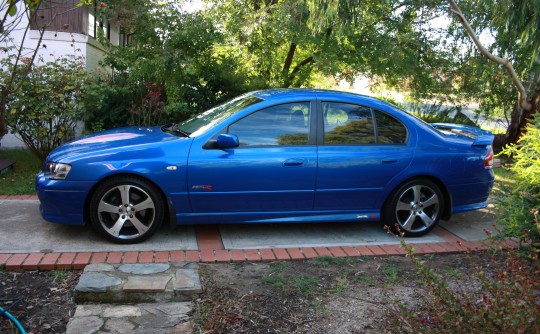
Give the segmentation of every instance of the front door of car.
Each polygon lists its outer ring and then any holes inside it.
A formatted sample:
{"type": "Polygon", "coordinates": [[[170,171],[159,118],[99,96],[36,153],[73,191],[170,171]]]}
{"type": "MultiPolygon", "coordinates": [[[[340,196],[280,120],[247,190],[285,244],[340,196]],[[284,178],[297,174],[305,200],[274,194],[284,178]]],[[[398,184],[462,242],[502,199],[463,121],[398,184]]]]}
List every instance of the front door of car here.
{"type": "Polygon", "coordinates": [[[193,212],[198,213],[223,212],[259,212],[298,211],[312,210],[313,206],[317,158],[314,136],[310,135],[312,108],[310,102],[282,104],[270,107],[252,113],[232,124],[220,132],[238,136],[239,146],[232,148],[210,147],[194,143],[190,153],[188,167],[188,187],[193,212]]]}
{"type": "Polygon", "coordinates": [[[389,181],[409,165],[413,156],[413,148],[408,143],[408,132],[405,126],[397,119],[387,114],[368,107],[352,104],[333,102],[320,102],[321,116],[319,125],[324,131],[319,131],[318,148],[318,174],[314,210],[350,210],[373,209],[389,181]]]}

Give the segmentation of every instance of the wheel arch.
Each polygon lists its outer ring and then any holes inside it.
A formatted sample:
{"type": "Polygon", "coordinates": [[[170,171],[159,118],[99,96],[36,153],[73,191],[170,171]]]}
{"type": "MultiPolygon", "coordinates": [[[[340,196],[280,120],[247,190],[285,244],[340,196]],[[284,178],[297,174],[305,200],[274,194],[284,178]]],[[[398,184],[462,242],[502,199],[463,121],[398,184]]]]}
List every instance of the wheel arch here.
{"type": "Polygon", "coordinates": [[[383,203],[381,209],[383,208],[392,197],[391,195],[404,184],[413,180],[419,179],[423,179],[428,180],[432,182],[438,186],[442,193],[444,202],[443,212],[441,216],[441,220],[449,220],[452,215],[452,197],[448,189],[440,179],[432,175],[416,175],[408,178],[404,180],[393,188],[389,193],[389,194],[383,203]]]}
{"type": "Polygon", "coordinates": [[[136,178],[142,180],[151,184],[156,188],[162,200],[165,205],[166,212],[164,212],[164,219],[168,219],[168,223],[167,221],[162,222],[165,223],[172,224],[175,211],[172,203],[167,198],[161,187],[149,178],[139,174],[133,173],[127,173],[123,173],[111,174],[101,179],[95,183],[88,193],[85,200],[83,210],[83,217],[85,224],[89,224],[89,208],[91,199],[96,191],[100,185],[106,182],[111,179],[124,176],[136,178]]]}

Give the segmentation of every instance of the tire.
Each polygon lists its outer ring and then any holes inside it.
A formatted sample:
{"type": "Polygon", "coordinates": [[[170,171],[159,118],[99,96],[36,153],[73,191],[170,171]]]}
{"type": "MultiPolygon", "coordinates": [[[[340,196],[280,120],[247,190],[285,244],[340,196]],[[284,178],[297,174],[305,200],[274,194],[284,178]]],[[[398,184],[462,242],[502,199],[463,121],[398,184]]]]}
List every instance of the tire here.
{"type": "Polygon", "coordinates": [[[443,213],[444,203],[444,197],[439,187],[434,183],[426,179],[414,179],[402,185],[392,193],[383,208],[382,213],[383,222],[390,227],[392,231],[398,234],[403,233],[403,236],[411,237],[415,237],[424,235],[433,229],[438,223],[443,213]]]}
{"type": "Polygon", "coordinates": [[[165,211],[165,204],[157,188],[149,182],[141,178],[130,176],[119,176],[110,179],[101,184],[92,195],[89,205],[89,215],[92,226],[107,239],[117,244],[131,244],[141,242],[152,236],[162,223],[165,211]]]}

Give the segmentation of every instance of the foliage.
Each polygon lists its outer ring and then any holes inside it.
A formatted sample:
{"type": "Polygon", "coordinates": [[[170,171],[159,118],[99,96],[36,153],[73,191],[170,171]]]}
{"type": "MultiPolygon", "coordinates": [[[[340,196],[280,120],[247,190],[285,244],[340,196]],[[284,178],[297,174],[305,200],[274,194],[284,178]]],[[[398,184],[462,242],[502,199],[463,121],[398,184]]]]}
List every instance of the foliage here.
{"type": "Polygon", "coordinates": [[[130,118],[129,109],[131,101],[137,99],[138,95],[135,89],[125,83],[125,79],[121,76],[113,76],[97,75],[88,85],[85,96],[83,100],[84,108],[84,113],[83,118],[86,132],[95,132],[108,129],[127,126],[130,118]]]}
{"type": "Polygon", "coordinates": [[[0,176],[0,195],[24,195],[35,194],[35,175],[39,172],[41,165],[38,158],[28,150],[18,149],[9,149],[11,150],[2,149],[0,152],[0,158],[3,158],[15,161],[12,171],[9,172],[0,176]]]}
{"type": "Polygon", "coordinates": [[[400,332],[415,333],[537,333],[539,326],[540,296],[538,292],[540,288],[540,282],[536,279],[540,273],[540,269],[536,252],[532,252],[529,259],[520,258],[515,250],[504,251],[494,249],[482,257],[482,262],[476,264],[475,274],[478,278],[480,286],[478,292],[455,291],[449,288],[445,280],[438,275],[415,255],[413,247],[409,246],[401,239],[401,245],[407,251],[407,255],[416,266],[418,271],[422,276],[429,293],[421,308],[410,310],[405,305],[397,303],[390,319],[390,323],[400,332]]]}
{"type": "Polygon", "coordinates": [[[517,179],[517,185],[503,189],[503,196],[498,196],[498,201],[499,221],[503,224],[505,233],[514,237],[524,238],[525,233],[530,233],[530,237],[536,240],[540,240],[540,232],[535,225],[532,209],[540,209],[540,158],[540,125],[538,121],[540,117],[538,114],[534,122],[529,125],[527,133],[519,140],[517,144],[506,147],[501,154],[511,155],[514,163],[510,169],[515,175],[517,179]]]}
{"type": "MultiPolygon", "coordinates": [[[[82,118],[83,108],[82,100],[90,77],[86,71],[84,63],[81,59],[73,57],[59,58],[55,61],[32,66],[26,75],[26,79],[17,91],[10,95],[7,105],[9,111],[7,115],[7,123],[13,131],[21,137],[25,144],[40,160],[44,161],[49,152],[63,143],[74,138],[77,121],[82,118]]],[[[12,66],[9,58],[5,58],[2,65],[6,67],[12,66]]]]}
{"type": "MultiPolygon", "coordinates": [[[[219,52],[214,46],[224,43],[222,34],[216,26],[219,23],[198,13],[189,14],[181,11],[175,1],[147,2],[117,1],[108,6],[107,15],[113,18],[119,18],[126,30],[137,32],[131,35],[130,44],[120,48],[109,45],[109,53],[102,64],[113,69],[114,76],[110,81],[115,87],[109,91],[111,100],[115,101],[120,95],[125,98],[127,105],[113,110],[116,120],[125,119],[123,114],[128,113],[127,121],[133,124],[142,122],[148,124],[166,123],[182,120],[253,88],[243,73],[242,62],[233,54],[219,52]],[[125,8],[130,8],[137,14],[133,16],[125,15],[125,8]]],[[[107,103],[98,113],[103,113],[107,103]]]]}
{"type": "Polygon", "coordinates": [[[309,86],[322,75],[351,81],[360,74],[372,77],[380,77],[393,82],[397,85],[413,75],[418,77],[422,72],[427,79],[433,77],[434,62],[444,64],[435,53],[429,53],[438,42],[414,27],[419,19],[419,6],[415,1],[397,4],[391,2],[371,1],[354,2],[344,1],[299,1],[295,0],[249,1],[217,0],[209,13],[218,21],[223,24],[227,43],[220,48],[227,52],[233,52],[243,59],[251,77],[263,78],[268,86],[277,87],[296,87],[309,86]]]}

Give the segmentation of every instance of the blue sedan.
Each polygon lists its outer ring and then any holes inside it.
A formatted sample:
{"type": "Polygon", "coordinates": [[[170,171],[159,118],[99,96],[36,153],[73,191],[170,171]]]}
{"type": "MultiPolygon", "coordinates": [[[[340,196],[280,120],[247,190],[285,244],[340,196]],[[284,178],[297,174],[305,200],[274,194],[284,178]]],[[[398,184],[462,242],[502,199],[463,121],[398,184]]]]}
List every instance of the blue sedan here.
{"type": "Polygon", "coordinates": [[[164,221],[179,224],[381,221],[408,236],[420,236],[430,231],[442,219],[449,219],[452,214],[485,207],[494,181],[492,141],[493,134],[475,127],[452,124],[429,124],[381,100],[351,93],[319,90],[295,90],[277,89],[247,93],[181,123],[158,127],[128,127],[93,134],[63,145],[51,153],[36,180],[42,218],[55,223],[79,225],[89,222],[101,235],[116,243],[136,243],[149,238],[164,221]]]}

